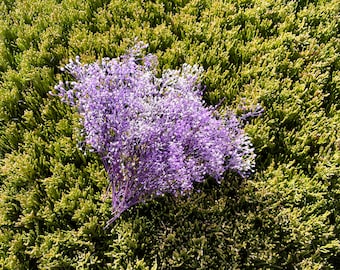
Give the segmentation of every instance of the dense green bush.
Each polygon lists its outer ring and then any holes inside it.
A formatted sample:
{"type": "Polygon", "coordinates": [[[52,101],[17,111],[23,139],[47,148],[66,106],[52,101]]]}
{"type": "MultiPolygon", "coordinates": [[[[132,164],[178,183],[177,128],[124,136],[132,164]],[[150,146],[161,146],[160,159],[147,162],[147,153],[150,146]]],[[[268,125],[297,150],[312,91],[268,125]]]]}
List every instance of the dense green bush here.
{"type": "Polygon", "coordinates": [[[5,0],[0,3],[0,265],[4,269],[283,269],[334,269],[340,265],[340,180],[340,139],[338,133],[340,120],[340,1],[228,0],[157,0],[151,1],[131,0],[5,0]],[[205,98],[209,104],[220,104],[222,110],[226,105],[238,111],[260,102],[265,110],[263,116],[248,123],[245,128],[251,137],[257,152],[257,165],[255,174],[245,181],[227,174],[221,186],[211,181],[197,187],[200,191],[185,198],[174,198],[167,196],[129,210],[108,230],[102,229],[110,216],[110,201],[105,196],[108,181],[105,172],[96,155],[79,150],[78,140],[80,136],[77,116],[72,110],[48,93],[61,77],[60,67],[78,54],[85,63],[105,56],[114,57],[121,54],[134,43],[136,38],[150,44],[149,51],[158,55],[161,68],[178,68],[182,63],[199,64],[205,68],[204,83],[207,87],[205,98]]]}

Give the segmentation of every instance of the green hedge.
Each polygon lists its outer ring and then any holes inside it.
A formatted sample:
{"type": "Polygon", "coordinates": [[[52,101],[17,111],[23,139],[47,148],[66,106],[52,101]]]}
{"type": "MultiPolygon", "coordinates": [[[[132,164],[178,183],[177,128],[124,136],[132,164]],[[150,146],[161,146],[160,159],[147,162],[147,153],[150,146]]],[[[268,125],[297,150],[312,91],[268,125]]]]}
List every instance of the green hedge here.
{"type": "Polygon", "coordinates": [[[336,269],[340,264],[340,180],[340,138],[338,134],[340,122],[340,1],[228,0],[153,0],[3,0],[0,6],[0,269],[336,269]],[[248,108],[260,102],[265,110],[263,116],[248,123],[245,128],[251,137],[257,153],[256,173],[244,181],[228,174],[220,186],[211,179],[196,188],[200,191],[184,198],[162,197],[129,210],[108,230],[103,229],[105,223],[110,217],[110,198],[105,196],[108,183],[105,172],[98,158],[92,153],[79,150],[80,129],[77,116],[72,110],[48,93],[62,76],[59,68],[78,54],[85,63],[103,57],[115,57],[122,54],[137,39],[150,44],[148,51],[159,56],[160,69],[179,68],[182,63],[199,64],[205,68],[206,100],[209,104],[227,106],[241,112],[241,106],[248,108]]]}

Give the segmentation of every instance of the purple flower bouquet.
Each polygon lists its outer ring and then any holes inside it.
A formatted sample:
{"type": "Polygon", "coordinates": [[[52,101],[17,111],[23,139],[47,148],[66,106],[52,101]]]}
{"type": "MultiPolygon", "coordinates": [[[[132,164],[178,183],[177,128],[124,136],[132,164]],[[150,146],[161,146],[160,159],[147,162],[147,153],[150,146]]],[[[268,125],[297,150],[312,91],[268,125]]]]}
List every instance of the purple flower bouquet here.
{"type": "Polygon", "coordinates": [[[219,182],[226,170],[234,171],[243,177],[250,173],[254,165],[254,153],[249,139],[245,134],[236,115],[230,113],[225,116],[220,115],[215,109],[204,104],[199,80],[202,73],[201,67],[184,64],[180,70],[165,70],[161,76],[156,77],[157,58],[153,55],[142,56],[143,45],[138,44],[125,55],[115,59],[104,59],[100,62],[89,64],[81,64],[78,58],[66,65],[66,69],[76,80],[72,82],[60,83],[55,88],[62,100],[77,108],[80,113],[85,136],[85,141],[101,158],[109,177],[112,194],[112,217],[108,223],[108,226],[127,209],[132,206],[166,193],[178,195],[192,191],[194,182],[202,182],[208,174],[219,182]]]}

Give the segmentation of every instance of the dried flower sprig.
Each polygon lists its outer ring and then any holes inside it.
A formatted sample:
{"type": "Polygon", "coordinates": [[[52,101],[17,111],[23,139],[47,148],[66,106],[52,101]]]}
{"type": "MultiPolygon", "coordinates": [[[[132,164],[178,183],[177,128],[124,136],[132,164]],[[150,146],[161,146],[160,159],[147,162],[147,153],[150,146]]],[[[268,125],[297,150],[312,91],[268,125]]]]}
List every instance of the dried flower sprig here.
{"type": "Polygon", "coordinates": [[[55,88],[62,99],[71,105],[76,106],[82,118],[86,144],[99,154],[108,173],[112,192],[112,212],[113,216],[108,225],[116,219],[127,209],[136,204],[166,193],[177,195],[192,191],[194,182],[202,182],[207,174],[219,181],[226,170],[233,170],[243,177],[252,171],[254,163],[254,153],[249,139],[245,134],[235,114],[217,118],[214,109],[205,105],[202,99],[199,82],[202,71],[198,66],[183,65],[181,70],[166,70],[161,77],[156,77],[157,58],[153,55],[141,56],[144,44],[138,44],[125,55],[115,59],[104,59],[100,62],[89,64],[81,64],[78,57],[64,67],[76,80],[70,83],[60,83],[55,88]]]}

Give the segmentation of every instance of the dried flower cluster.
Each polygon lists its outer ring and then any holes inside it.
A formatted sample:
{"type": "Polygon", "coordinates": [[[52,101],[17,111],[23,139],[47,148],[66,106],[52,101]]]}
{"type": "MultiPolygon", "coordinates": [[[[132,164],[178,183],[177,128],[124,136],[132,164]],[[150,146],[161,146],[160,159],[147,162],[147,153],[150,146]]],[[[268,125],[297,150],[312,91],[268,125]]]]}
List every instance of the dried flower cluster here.
{"type": "Polygon", "coordinates": [[[104,59],[100,62],[84,65],[80,63],[78,58],[66,65],[66,70],[76,78],[74,82],[60,83],[55,88],[64,101],[77,107],[82,118],[86,144],[99,154],[110,178],[112,197],[113,216],[108,225],[119,217],[123,211],[136,204],[166,193],[183,194],[193,189],[193,183],[203,181],[207,174],[219,181],[226,170],[232,170],[243,176],[247,175],[253,167],[254,155],[249,139],[244,133],[236,116],[232,114],[222,118],[213,108],[204,105],[198,81],[202,72],[197,66],[183,65],[181,70],[167,70],[159,77],[155,76],[156,57],[152,55],[141,56],[142,45],[139,45],[130,50],[126,55],[115,59],[104,59]]]}

